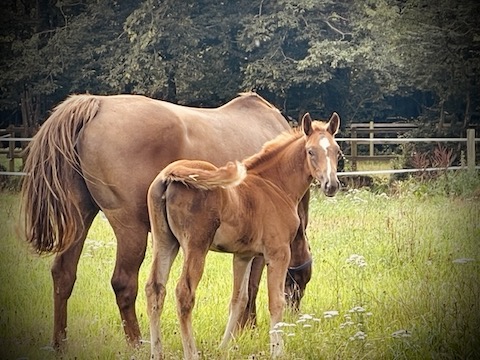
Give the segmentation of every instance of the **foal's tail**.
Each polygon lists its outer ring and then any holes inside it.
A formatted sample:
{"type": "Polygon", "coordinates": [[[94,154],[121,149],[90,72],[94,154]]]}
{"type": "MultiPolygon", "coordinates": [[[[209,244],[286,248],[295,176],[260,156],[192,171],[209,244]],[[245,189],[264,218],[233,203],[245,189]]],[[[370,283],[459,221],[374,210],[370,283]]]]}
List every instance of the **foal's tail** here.
{"type": "Polygon", "coordinates": [[[218,168],[209,163],[201,161],[180,160],[166,166],[159,175],[159,178],[167,182],[181,182],[188,186],[195,188],[208,190],[221,187],[226,188],[237,186],[244,180],[247,174],[246,168],[244,164],[240,162],[228,162],[225,166],[218,168]]]}
{"type": "Polygon", "coordinates": [[[73,198],[71,188],[74,184],[74,177],[82,174],[76,146],[80,134],[87,123],[94,118],[99,108],[99,99],[89,95],[74,95],[56,107],[51,115],[45,122],[33,139],[28,148],[28,156],[23,170],[28,174],[24,179],[22,187],[22,220],[26,239],[38,253],[59,252],[66,248],[70,242],[74,239],[78,229],[82,227],[79,205],[73,198]]]}

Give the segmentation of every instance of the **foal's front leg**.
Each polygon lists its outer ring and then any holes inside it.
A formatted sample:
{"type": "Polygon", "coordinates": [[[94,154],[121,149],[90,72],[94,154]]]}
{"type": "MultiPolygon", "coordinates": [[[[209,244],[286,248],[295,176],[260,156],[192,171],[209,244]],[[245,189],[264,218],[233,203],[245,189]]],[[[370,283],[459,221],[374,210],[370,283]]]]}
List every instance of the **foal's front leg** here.
{"type": "Polygon", "coordinates": [[[275,357],[283,355],[283,340],[281,335],[275,327],[277,323],[281,322],[283,315],[283,311],[286,303],[284,293],[284,281],[286,276],[291,254],[289,245],[276,248],[273,253],[266,256],[267,268],[268,298],[269,296],[270,328],[270,344],[271,356],[275,357]]]}
{"type": "Polygon", "coordinates": [[[248,300],[248,285],[253,257],[242,257],[234,253],[233,260],[233,273],[234,277],[233,284],[233,292],[230,304],[230,310],[229,318],[220,347],[222,348],[226,347],[230,339],[234,336],[241,326],[241,318],[246,308],[248,300]]]}

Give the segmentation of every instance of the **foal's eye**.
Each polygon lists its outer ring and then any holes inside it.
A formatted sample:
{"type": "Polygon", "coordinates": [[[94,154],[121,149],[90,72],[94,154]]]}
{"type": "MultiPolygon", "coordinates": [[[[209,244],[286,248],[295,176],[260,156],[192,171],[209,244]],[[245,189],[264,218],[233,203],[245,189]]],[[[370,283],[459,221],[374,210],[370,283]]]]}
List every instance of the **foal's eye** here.
{"type": "Polygon", "coordinates": [[[312,149],[308,149],[307,152],[309,156],[314,156],[315,153],[314,152],[312,149]]]}

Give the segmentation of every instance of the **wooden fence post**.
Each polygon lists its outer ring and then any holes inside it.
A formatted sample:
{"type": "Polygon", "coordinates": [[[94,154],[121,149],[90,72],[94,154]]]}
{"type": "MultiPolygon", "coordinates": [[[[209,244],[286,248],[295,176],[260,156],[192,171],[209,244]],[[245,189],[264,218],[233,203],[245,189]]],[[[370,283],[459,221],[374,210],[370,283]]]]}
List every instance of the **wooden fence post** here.
{"type": "Polygon", "coordinates": [[[469,171],[474,171],[475,169],[476,156],[475,149],[475,129],[467,129],[467,167],[469,171]]]}
{"type": "MultiPolygon", "coordinates": [[[[15,142],[11,141],[9,143],[8,159],[9,157],[9,170],[10,172],[14,172],[15,170],[15,153],[14,155],[15,147],[15,142]]],[[[10,137],[14,138],[15,136],[15,132],[12,130],[10,133],[10,137]]]]}
{"type": "MultiPolygon", "coordinates": [[[[371,121],[369,123],[369,129],[371,130],[369,134],[370,139],[373,139],[374,137],[374,130],[373,132],[374,127],[374,123],[375,122],[371,121]]],[[[374,144],[372,140],[369,145],[369,152],[370,156],[374,157],[374,144]]]]}
{"type": "MultiPolygon", "coordinates": [[[[351,153],[352,157],[351,166],[352,171],[356,171],[357,169],[357,157],[358,153],[357,148],[357,142],[355,141],[351,141],[351,153]]],[[[354,139],[358,138],[357,137],[357,132],[355,128],[352,128],[351,131],[351,137],[354,139]]]]}

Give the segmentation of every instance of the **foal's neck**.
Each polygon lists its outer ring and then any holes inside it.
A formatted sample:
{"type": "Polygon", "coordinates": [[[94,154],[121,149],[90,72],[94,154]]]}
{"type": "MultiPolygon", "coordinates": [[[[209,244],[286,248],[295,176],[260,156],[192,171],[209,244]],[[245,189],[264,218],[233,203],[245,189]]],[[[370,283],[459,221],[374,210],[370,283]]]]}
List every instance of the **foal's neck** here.
{"type": "Polygon", "coordinates": [[[297,204],[306,192],[312,180],[312,177],[308,168],[305,149],[305,141],[303,137],[298,137],[290,144],[279,151],[267,161],[256,167],[250,170],[267,180],[275,185],[297,204]]]}

